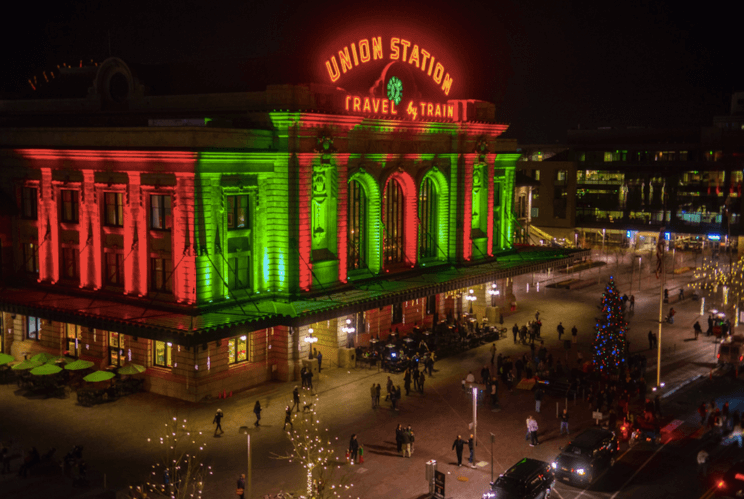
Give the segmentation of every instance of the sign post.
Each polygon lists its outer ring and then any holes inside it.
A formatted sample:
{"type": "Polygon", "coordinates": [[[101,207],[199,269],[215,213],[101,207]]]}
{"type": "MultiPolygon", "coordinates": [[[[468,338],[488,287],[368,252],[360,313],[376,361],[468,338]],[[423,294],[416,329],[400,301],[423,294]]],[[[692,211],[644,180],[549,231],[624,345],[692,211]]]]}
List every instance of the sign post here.
{"type": "Polygon", "coordinates": [[[435,471],[434,486],[434,490],[433,499],[445,499],[445,474],[439,471],[435,471]]]}

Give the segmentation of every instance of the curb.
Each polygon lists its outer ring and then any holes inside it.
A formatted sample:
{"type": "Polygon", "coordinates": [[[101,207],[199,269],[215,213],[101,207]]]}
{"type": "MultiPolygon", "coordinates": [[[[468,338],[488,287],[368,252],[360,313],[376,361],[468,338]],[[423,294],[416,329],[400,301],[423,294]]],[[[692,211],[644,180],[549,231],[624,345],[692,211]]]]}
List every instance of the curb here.
{"type": "Polygon", "coordinates": [[[665,399],[678,391],[682,388],[706,376],[702,374],[698,374],[689,378],[670,390],[660,395],[660,399],[665,399]]]}

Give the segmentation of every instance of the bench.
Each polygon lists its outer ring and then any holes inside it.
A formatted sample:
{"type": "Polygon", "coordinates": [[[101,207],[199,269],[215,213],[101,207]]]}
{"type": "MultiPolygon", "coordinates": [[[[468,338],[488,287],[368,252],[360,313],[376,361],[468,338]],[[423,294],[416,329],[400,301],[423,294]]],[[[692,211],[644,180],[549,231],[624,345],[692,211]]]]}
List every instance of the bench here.
{"type": "Polygon", "coordinates": [[[568,286],[568,289],[573,290],[577,289],[581,289],[597,284],[597,280],[596,279],[593,279],[589,280],[584,280],[578,281],[573,283],[568,286]]]}

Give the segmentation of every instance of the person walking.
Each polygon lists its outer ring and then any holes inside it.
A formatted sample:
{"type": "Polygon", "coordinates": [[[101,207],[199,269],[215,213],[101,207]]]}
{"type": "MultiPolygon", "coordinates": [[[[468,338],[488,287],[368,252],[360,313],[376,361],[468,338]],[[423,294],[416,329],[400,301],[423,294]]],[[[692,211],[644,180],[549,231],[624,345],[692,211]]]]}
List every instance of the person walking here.
{"type": "Polygon", "coordinates": [[[649,349],[653,349],[654,347],[654,342],[655,338],[653,332],[650,330],[648,333],[649,349]]]}
{"type": "Polygon", "coordinates": [[[709,455],[707,451],[703,448],[698,452],[697,456],[698,472],[703,478],[707,478],[707,472],[709,460],[709,455]]]}
{"type": "Polygon", "coordinates": [[[322,361],[323,357],[322,352],[318,352],[317,356],[318,368],[319,374],[322,370],[322,361]]]}
{"type": "Polygon", "coordinates": [[[296,405],[298,413],[300,410],[300,399],[299,390],[298,386],[295,386],[293,392],[293,400],[292,411],[296,405]]]}
{"type": "Polygon", "coordinates": [[[572,334],[572,340],[573,344],[577,344],[577,337],[578,331],[575,325],[572,328],[571,332],[572,334]]]}
{"type": "Polygon", "coordinates": [[[415,436],[411,426],[409,424],[406,430],[410,437],[410,446],[411,444],[409,455],[412,456],[412,454],[415,450],[415,436]]]}
{"type": "Polygon", "coordinates": [[[372,408],[375,409],[377,406],[376,388],[376,384],[374,382],[371,387],[370,392],[372,404],[372,408]]]}
{"type": "Polygon", "coordinates": [[[306,376],[307,386],[311,391],[314,389],[312,379],[314,375],[311,369],[308,369],[307,372],[306,376]]]}
{"type": "Polygon", "coordinates": [[[378,408],[380,404],[381,394],[381,384],[378,383],[376,387],[376,405],[378,408]]]}
{"type": "Polygon", "coordinates": [[[301,369],[300,373],[301,379],[301,384],[303,388],[307,388],[307,369],[304,365],[301,369]]]}
{"type": "Polygon", "coordinates": [[[424,370],[429,372],[428,373],[429,377],[433,376],[432,375],[434,362],[434,353],[432,352],[427,357],[424,363],[424,370]]]}
{"type": "Polygon", "coordinates": [[[490,362],[493,367],[495,359],[495,358],[497,351],[496,345],[497,344],[493,343],[490,350],[491,350],[491,362],[490,362]]]}
{"type": "Polygon", "coordinates": [[[420,374],[417,368],[410,374],[412,374],[413,382],[413,387],[414,391],[418,391],[419,379],[420,374]]]}
{"type": "Polygon", "coordinates": [[[457,465],[462,467],[462,455],[465,443],[459,434],[453,444],[452,449],[456,451],[457,459],[457,465]]]}
{"type": "Polygon", "coordinates": [[[357,456],[359,448],[359,443],[358,443],[356,434],[352,434],[350,440],[349,444],[349,448],[350,464],[353,465],[357,460],[357,456]]]}
{"type": "Polygon", "coordinates": [[[475,469],[474,460],[474,438],[473,434],[471,434],[469,439],[468,440],[469,455],[469,459],[468,461],[470,464],[471,468],[475,469]]]}
{"type": "Polygon", "coordinates": [[[561,322],[559,322],[559,324],[557,327],[558,337],[559,341],[561,340],[562,336],[565,332],[565,329],[561,322]]]}
{"type": "Polygon", "coordinates": [[[388,376],[386,384],[386,392],[387,392],[386,396],[385,401],[388,401],[392,392],[393,388],[393,382],[390,376],[388,376]]]}
{"type": "Polygon", "coordinates": [[[424,392],[425,376],[423,372],[421,372],[419,376],[419,391],[423,396],[424,392]]]}
{"type": "Polygon", "coordinates": [[[238,479],[237,482],[237,495],[240,499],[244,499],[245,483],[245,474],[241,474],[238,479]]]}
{"type": "Polygon", "coordinates": [[[535,409],[537,413],[540,413],[541,401],[542,403],[543,396],[543,392],[542,388],[538,386],[538,388],[536,389],[534,397],[535,397],[535,409]]]}
{"type": "Polygon", "coordinates": [[[485,385],[490,377],[490,372],[487,366],[484,366],[481,371],[480,373],[481,377],[481,383],[485,385]]]}
{"type": "Polygon", "coordinates": [[[700,333],[702,332],[701,327],[699,323],[699,321],[696,321],[693,327],[694,329],[694,334],[695,340],[697,340],[700,333]]]}
{"type": "Polygon", "coordinates": [[[679,290],[679,297],[678,301],[680,301],[684,300],[684,290],[685,289],[681,288],[679,290]]]}
{"type": "Polygon", "coordinates": [[[631,294],[630,299],[630,306],[629,310],[632,311],[634,311],[635,299],[634,295],[631,294]]]}
{"type": "Polygon", "coordinates": [[[514,344],[517,344],[517,337],[519,332],[519,328],[517,324],[515,323],[512,329],[514,344]]]}
{"type": "Polygon", "coordinates": [[[218,431],[221,433],[225,433],[221,426],[221,421],[224,416],[222,409],[218,409],[215,415],[213,420],[213,424],[216,424],[215,431],[215,435],[216,437],[218,431]]]}
{"type": "Polygon", "coordinates": [[[499,406],[498,397],[498,379],[494,376],[491,381],[490,388],[490,393],[492,408],[492,412],[496,412],[499,406]]]}
{"type": "Polygon", "coordinates": [[[535,419],[529,416],[528,421],[528,429],[530,433],[530,437],[531,441],[530,446],[533,447],[540,444],[537,437],[538,425],[535,419]]]}
{"type": "Polygon", "coordinates": [[[569,431],[568,426],[569,416],[566,408],[565,407],[560,417],[560,435],[563,435],[565,429],[566,436],[567,435],[569,435],[569,431]]]}
{"type": "Polygon", "coordinates": [[[292,413],[292,411],[289,406],[285,406],[285,417],[283,429],[284,431],[286,428],[287,424],[289,424],[293,430],[292,413]]]}
{"type": "Polygon", "coordinates": [[[261,407],[260,402],[261,401],[257,400],[254,406],[254,407],[253,411],[256,417],[256,421],[253,425],[257,427],[260,426],[261,412],[261,407]]]}
{"type": "Polygon", "coordinates": [[[403,457],[411,458],[411,437],[407,429],[401,431],[403,457]]]}
{"type": "Polygon", "coordinates": [[[403,453],[402,447],[403,445],[403,432],[402,425],[398,424],[395,430],[395,438],[397,450],[397,452],[405,457],[403,453]]]}

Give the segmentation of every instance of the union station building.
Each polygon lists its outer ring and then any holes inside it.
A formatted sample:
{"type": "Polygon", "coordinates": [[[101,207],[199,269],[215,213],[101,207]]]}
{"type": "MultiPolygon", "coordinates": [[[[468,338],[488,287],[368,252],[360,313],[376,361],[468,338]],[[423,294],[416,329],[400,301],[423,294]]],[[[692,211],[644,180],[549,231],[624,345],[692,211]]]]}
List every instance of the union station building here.
{"type": "MultiPolygon", "coordinates": [[[[475,294],[474,310],[479,319],[507,312],[515,298],[512,286],[514,276],[568,265],[586,254],[577,250],[522,247],[513,245],[516,141],[499,138],[508,127],[495,121],[495,105],[481,101],[449,98],[458,83],[433,63],[400,61],[385,65],[378,86],[357,93],[340,87],[345,73],[363,56],[361,43],[348,56],[329,59],[329,81],[311,84],[267,85],[260,91],[168,93],[156,88],[154,77],[114,57],[94,66],[62,67],[47,85],[36,84],[30,96],[0,101],[0,228],[2,268],[0,350],[21,359],[42,352],[93,360],[99,369],[133,363],[144,365],[147,390],[193,401],[275,380],[295,380],[311,346],[324,354],[324,366],[347,365],[353,357],[349,346],[366,346],[372,338],[384,339],[394,330],[404,335],[415,327],[427,328],[463,313],[464,294],[475,294]],[[418,77],[434,85],[439,78],[438,94],[417,88],[418,77]],[[501,291],[494,300],[486,291],[501,291]]],[[[374,56],[368,43],[366,60],[374,56]]]]}

